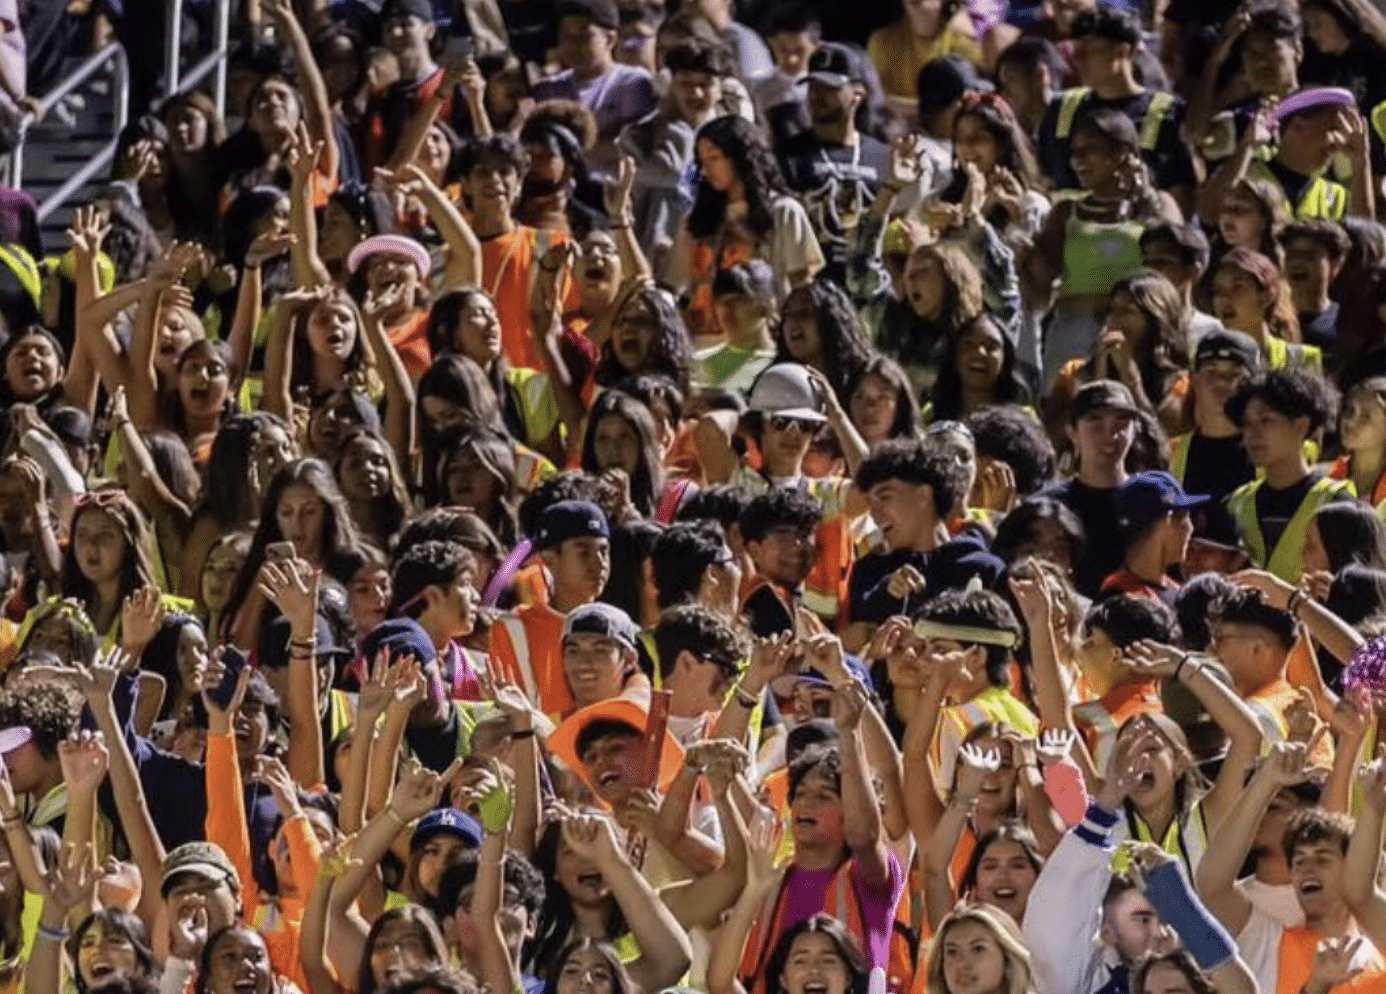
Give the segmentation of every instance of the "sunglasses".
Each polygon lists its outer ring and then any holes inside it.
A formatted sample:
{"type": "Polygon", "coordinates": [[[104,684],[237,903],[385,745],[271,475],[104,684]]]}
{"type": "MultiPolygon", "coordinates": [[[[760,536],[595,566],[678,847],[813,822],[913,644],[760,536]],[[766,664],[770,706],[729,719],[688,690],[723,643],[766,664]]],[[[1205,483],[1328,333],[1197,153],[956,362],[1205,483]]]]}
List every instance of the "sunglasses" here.
{"type": "Polygon", "coordinates": [[[126,495],[123,490],[109,489],[89,491],[74,498],[74,507],[81,507],[92,505],[104,509],[124,505],[127,499],[126,495]]]}
{"type": "Polygon", "coordinates": [[[817,422],[806,419],[802,419],[784,415],[775,415],[768,420],[770,425],[775,431],[786,432],[794,428],[805,434],[814,434],[818,426],[817,422]]]}

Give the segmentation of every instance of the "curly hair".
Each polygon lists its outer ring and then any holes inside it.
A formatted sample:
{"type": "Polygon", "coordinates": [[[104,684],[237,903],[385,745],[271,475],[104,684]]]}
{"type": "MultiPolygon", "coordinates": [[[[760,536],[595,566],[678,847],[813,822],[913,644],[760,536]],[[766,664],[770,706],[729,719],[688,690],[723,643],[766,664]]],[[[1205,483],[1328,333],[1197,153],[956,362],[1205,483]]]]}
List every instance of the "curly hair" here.
{"type": "Polygon", "coordinates": [[[58,746],[77,730],[81,712],[79,703],[68,690],[56,684],[36,681],[11,689],[0,691],[0,728],[27,727],[32,733],[31,742],[46,760],[55,760],[58,755],[58,746]]]}
{"type": "Polygon", "coordinates": [[[630,377],[646,374],[662,375],[668,379],[686,396],[690,388],[692,361],[690,337],[676,302],[670,293],[648,282],[631,284],[617,301],[613,310],[612,328],[617,328],[626,309],[642,304],[652,312],[657,331],[641,369],[626,369],[617,358],[610,338],[603,344],[600,359],[594,375],[597,383],[602,386],[613,386],[630,377]]]}
{"type": "Polygon", "coordinates": [[[1290,368],[1263,373],[1243,383],[1226,403],[1226,414],[1239,428],[1243,425],[1248,404],[1253,400],[1258,400],[1283,416],[1293,419],[1304,417],[1309,418],[1311,434],[1332,421],[1337,407],[1337,394],[1323,377],[1298,369],[1290,368]]]}
{"type": "Polygon", "coordinates": [[[963,248],[951,243],[935,242],[918,246],[912,251],[907,264],[919,265],[925,257],[932,257],[940,267],[945,285],[944,299],[941,305],[942,319],[940,323],[945,334],[957,335],[984,312],[984,299],[981,275],[976,266],[963,248]]]}
{"type": "Polygon", "coordinates": [[[744,543],[764,540],[771,530],[777,527],[787,526],[810,532],[818,527],[822,514],[822,509],[819,503],[807,494],[795,488],[777,487],[764,494],[758,495],[750,501],[740,516],[739,523],[744,543]]]}
{"type": "MultiPolygon", "coordinates": [[[[788,195],[788,189],[772,152],[753,124],[740,115],[727,115],[707,122],[697,133],[695,147],[705,141],[717,147],[730,161],[744,189],[747,207],[746,226],[759,240],[768,237],[774,226],[772,206],[776,196],[788,195]]],[[[716,237],[724,224],[728,199],[727,194],[716,190],[700,174],[687,224],[689,232],[696,239],[710,240],[716,237]]]]}
{"type": "MultiPolygon", "coordinates": [[[[874,354],[868,340],[857,309],[843,288],[829,279],[819,276],[803,286],[795,289],[790,295],[807,294],[812,302],[823,359],[826,367],[823,371],[840,402],[845,406],[849,402],[852,385],[867,366],[874,354]]],[[[777,349],[776,363],[803,361],[791,354],[786,343],[783,317],[774,332],[777,349]]]]}
{"type": "Polygon", "coordinates": [[[1035,494],[1053,478],[1056,470],[1057,458],[1052,442],[1037,421],[1019,408],[1011,406],[996,406],[976,411],[967,417],[965,423],[973,435],[977,456],[1005,463],[1014,472],[1018,496],[1022,498],[1035,494]]]}
{"type": "Polygon", "coordinates": [[[933,496],[933,511],[940,520],[946,519],[961,495],[963,481],[957,469],[957,460],[939,446],[919,439],[893,439],[880,444],[864,459],[858,468],[854,482],[859,492],[866,494],[878,485],[892,480],[916,486],[925,485],[930,486],[933,496]]]}
{"type": "Polygon", "coordinates": [[[1151,269],[1141,268],[1113,284],[1110,297],[1113,301],[1118,293],[1127,294],[1146,319],[1146,329],[1139,341],[1133,343],[1136,363],[1141,375],[1142,385],[1148,397],[1155,398],[1164,397],[1171,376],[1189,368],[1188,346],[1190,310],[1177,288],[1161,274],[1151,269]]]}

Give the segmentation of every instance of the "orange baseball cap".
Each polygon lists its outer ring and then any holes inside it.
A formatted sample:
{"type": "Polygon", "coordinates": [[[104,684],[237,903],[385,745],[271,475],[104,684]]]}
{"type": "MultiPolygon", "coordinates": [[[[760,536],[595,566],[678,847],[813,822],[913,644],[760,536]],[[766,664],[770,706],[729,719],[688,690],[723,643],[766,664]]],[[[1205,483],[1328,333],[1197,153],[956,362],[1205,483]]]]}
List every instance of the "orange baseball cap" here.
{"type": "MultiPolygon", "coordinates": [[[[549,737],[546,743],[549,753],[587,780],[587,770],[577,752],[577,742],[586,728],[598,721],[621,722],[644,734],[648,724],[648,706],[628,697],[615,697],[596,703],[578,711],[562,722],[549,737]]],[[[666,730],[660,758],[657,788],[665,792],[677,775],[684,761],[684,750],[673,736],[666,730]]],[[[589,785],[595,790],[595,785],[588,781],[589,785]]]]}

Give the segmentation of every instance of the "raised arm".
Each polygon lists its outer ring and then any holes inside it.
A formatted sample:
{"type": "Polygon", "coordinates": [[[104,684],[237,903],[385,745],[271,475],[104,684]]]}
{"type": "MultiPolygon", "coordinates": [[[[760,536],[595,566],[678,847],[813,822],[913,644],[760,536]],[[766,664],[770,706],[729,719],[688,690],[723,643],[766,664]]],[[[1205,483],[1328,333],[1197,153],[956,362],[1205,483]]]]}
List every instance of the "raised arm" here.
{"type": "Polygon", "coordinates": [[[411,161],[398,167],[397,171],[377,170],[377,176],[403,193],[417,197],[447,247],[447,267],[443,277],[445,287],[478,286],[482,283],[482,251],[480,243],[468,220],[443,191],[439,189],[419,166],[411,161]]]}
{"type": "Polygon", "coordinates": [[[691,964],[691,949],[687,935],[673,915],[628,859],[617,838],[615,823],[606,816],[582,814],[566,818],[561,828],[564,841],[579,857],[589,860],[596,865],[630,928],[631,934],[641,951],[640,957],[627,965],[632,979],[643,991],[656,991],[677,983],[691,964]]]}
{"type": "Polygon", "coordinates": [[[315,165],[320,173],[331,181],[338,176],[340,153],[333,124],[330,100],[324,80],[312,52],[308,37],[294,14],[291,0],[262,0],[266,10],[293,54],[298,71],[298,87],[301,97],[304,120],[313,140],[322,145],[315,165]]]}
{"type": "Polygon", "coordinates": [[[289,291],[278,298],[271,311],[270,328],[265,353],[264,391],[260,407],[267,412],[277,415],[292,423],[293,411],[291,376],[295,346],[294,324],[298,315],[308,311],[325,297],[326,287],[298,288],[289,291]]]}
{"type": "Polygon", "coordinates": [[[702,775],[700,764],[686,759],[662,800],[654,790],[632,792],[629,805],[618,813],[618,821],[635,812],[640,812],[639,821],[629,820],[623,822],[623,827],[639,831],[656,840],[687,869],[696,875],[712,872],[722,864],[723,852],[719,843],[690,825],[695,795],[702,775]]]}
{"type": "Polygon", "coordinates": [[[233,725],[234,716],[239,710],[248,688],[251,671],[248,665],[242,669],[230,701],[224,708],[212,698],[225,673],[225,666],[220,653],[215,653],[205,669],[202,684],[202,700],[208,714],[208,729],[206,741],[206,792],[207,798],[206,839],[221,848],[237,871],[242,882],[244,906],[248,909],[257,908],[259,895],[252,871],[253,859],[244,798],[244,791],[233,725]]]}
{"type": "Polygon", "coordinates": [[[395,452],[406,454],[413,451],[415,442],[415,388],[397,349],[390,343],[383,319],[403,294],[402,285],[396,284],[378,296],[369,292],[361,312],[365,334],[378,360],[377,367],[384,385],[386,404],[384,436],[395,452]]]}
{"type": "Polygon", "coordinates": [[[132,419],[139,428],[161,427],[158,406],[158,380],[154,359],[159,328],[167,309],[179,306],[190,307],[192,302],[191,294],[178,281],[197,251],[196,246],[176,245],[152,266],[137,303],[134,326],[131,337],[129,375],[127,384],[128,404],[132,419]]]}
{"type": "Polygon", "coordinates": [[[616,175],[605,180],[603,190],[604,204],[622,265],[622,270],[625,277],[653,278],[653,272],[635,231],[631,195],[637,169],[636,161],[629,156],[622,155],[616,175]]]}
{"type": "MultiPolygon", "coordinates": [[[[904,793],[909,826],[920,848],[916,858],[922,873],[926,870],[925,847],[934,836],[944,812],[944,806],[935,787],[935,777],[930,758],[949,678],[947,670],[934,666],[917,700],[914,711],[908,718],[902,749],[904,780],[915,786],[904,793]]],[[[912,663],[916,651],[907,643],[911,639],[908,618],[889,619],[879,630],[876,637],[883,638],[885,651],[900,654],[904,663],[912,663]]]]}
{"type": "Polygon", "coordinates": [[[1208,824],[1216,825],[1241,798],[1246,779],[1262,750],[1263,734],[1252,711],[1234,691],[1213,675],[1207,664],[1196,656],[1172,647],[1145,640],[1129,648],[1127,655],[1135,671],[1146,678],[1176,680],[1186,687],[1228,737],[1229,747],[1214,785],[1202,801],[1208,824]]]}
{"type": "Polygon", "coordinates": [[[705,770],[709,788],[715,804],[724,842],[725,855],[719,867],[688,882],[663,889],[659,895],[683,928],[713,927],[726,909],[734,903],[746,884],[748,849],[747,831],[738,809],[739,802],[749,799],[749,792],[741,776],[749,764],[749,753],[740,743],[730,740],[714,740],[694,744],[688,751],[691,761],[705,770]]]}
{"type": "Polygon", "coordinates": [[[739,976],[746,941],[768,896],[780,887],[783,873],[775,870],[775,856],[778,848],[773,819],[762,819],[752,830],[750,855],[748,859],[746,884],[712,945],[705,979],[707,994],[747,994],[739,976]]]}
{"type": "Polygon", "coordinates": [[[1271,802],[1279,790],[1304,780],[1307,751],[1304,743],[1274,743],[1269,753],[1249,782],[1241,799],[1220,822],[1213,822],[1207,850],[1196,871],[1196,882],[1199,893],[1208,907],[1233,934],[1239,934],[1249,919],[1253,907],[1235,884],[1239,871],[1249,853],[1262,819],[1271,802]]]}
{"type": "Polygon", "coordinates": [[[479,801],[484,839],[480,848],[470,916],[475,925],[479,978],[490,991],[517,991],[522,989],[518,966],[511,955],[501,927],[500,911],[504,901],[504,868],[514,799],[506,787],[501,771],[493,766],[491,786],[479,801]]]}
{"type": "Polygon", "coordinates": [[[306,560],[294,559],[282,564],[266,562],[259,574],[261,594],[276,606],[290,624],[287,709],[289,725],[288,767],[296,782],[304,789],[317,789],[324,781],[324,755],[317,671],[316,623],[319,583],[319,575],[306,560]]]}
{"type": "MultiPolygon", "coordinates": [[[[80,320],[80,314],[98,298],[100,285],[98,259],[104,239],[111,228],[94,206],[75,208],[68,232],[68,238],[73,258],[73,276],[75,287],[74,309],[80,320]]],[[[66,402],[90,413],[94,410],[99,376],[94,358],[85,343],[88,336],[76,334],[69,359],[63,392],[66,402]]]]}
{"type": "Polygon", "coordinates": [[[44,903],[28,964],[25,969],[23,989],[29,991],[60,991],[66,988],[64,977],[67,960],[63,947],[67,932],[67,922],[76,916],[83,916],[91,911],[97,879],[93,865],[95,849],[90,841],[80,846],[66,844],[60,853],[44,903]]]}
{"type": "Polygon", "coordinates": [[[1386,760],[1380,757],[1372,763],[1364,765],[1359,774],[1358,781],[1362,789],[1363,805],[1355,824],[1343,870],[1346,899],[1360,927],[1373,943],[1386,943],[1386,894],[1378,883],[1382,849],[1382,830],[1386,815],[1386,760]]]}
{"type": "Polygon", "coordinates": [[[510,755],[514,784],[514,812],[510,832],[510,848],[528,858],[532,857],[540,829],[543,801],[540,786],[540,746],[534,727],[535,711],[521,689],[511,684],[492,681],[490,695],[495,704],[508,718],[512,742],[510,755]]]}
{"type": "MultiPolygon", "coordinates": [[[[1271,606],[1288,612],[1308,630],[1311,636],[1345,665],[1365,640],[1359,632],[1317,600],[1307,595],[1303,589],[1291,585],[1267,571],[1257,570],[1244,570],[1231,577],[1237,585],[1260,591],[1271,606]]],[[[1310,687],[1317,694],[1321,693],[1320,687],[1310,687]]],[[[1321,673],[1317,682],[1322,683],[1321,673]]]]}
{"type": "Polygon", "coordinates": [[[170,491],[160,475],[143,437],[130,416],[124,388],[119,386],[112,392],[110,408],[112,425],[119,438],[130,493],[140,507],[148,511],[155,509],[172,521],[179,535],[186,534],[191,515],[191,509],[170,491]]]}
{"type": "Polygon", "coordinates": [[[1242,36],[1250,24],[1250,13],[1245,6],[1237,11],[1225,25],[1222,33],[1203,66],[1202,72],[1190,97],[1186,111],[1183,130],[1185,139],[1194,150],[1201,151],[1212,120],[1217,109],[1218,84],[1225,64],[1242,36]]]}

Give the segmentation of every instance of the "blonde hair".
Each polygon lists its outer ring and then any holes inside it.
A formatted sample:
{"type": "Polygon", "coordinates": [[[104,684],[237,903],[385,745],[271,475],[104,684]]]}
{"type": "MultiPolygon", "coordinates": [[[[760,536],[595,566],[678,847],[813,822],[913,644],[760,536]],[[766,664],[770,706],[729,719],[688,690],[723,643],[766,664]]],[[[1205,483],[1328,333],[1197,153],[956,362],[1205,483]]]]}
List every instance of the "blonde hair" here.
{"type": "Polygon", "coordinates": [[[927,994],[950,994],[944,975],[943,953],[948,933],[955,926],[965,923],[979,924],[988,930],[1000,949],[1005,962],[1000,994],[1034,994],[1034,979],[1030,954],[1017,925],[1005,912],[985,904],[976,903],[958,906],[944,918],[937,929],[930,947],[926,965],[927,994]]]}

